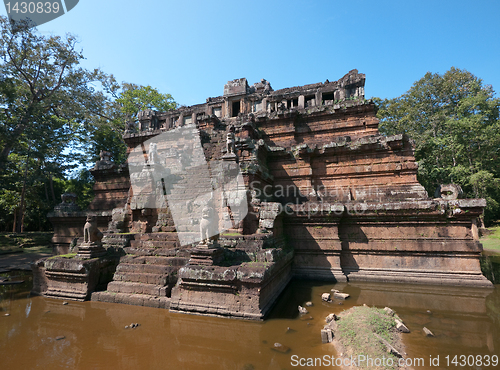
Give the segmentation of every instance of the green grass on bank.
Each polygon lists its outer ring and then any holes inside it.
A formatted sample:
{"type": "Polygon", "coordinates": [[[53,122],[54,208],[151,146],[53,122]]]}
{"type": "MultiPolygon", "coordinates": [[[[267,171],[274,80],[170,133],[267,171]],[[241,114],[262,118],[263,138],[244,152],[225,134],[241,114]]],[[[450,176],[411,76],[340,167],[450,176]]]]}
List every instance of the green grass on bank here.
{"type": "Polygon", "coordinates": [[[492,233],[481,238],[480,241],[483,245],[483,249],[486,250],[495,251],[500,253],[500,224],[496,224],[496,225],[488,228],[488,230],[492,231],[492,233]]]}
{"type": "Polygon", "coordinates": [[[24,233],[0,233],[0,255],[14,253],[52,253],[51,239],[53,235],[53,232],[28,232],[24,233]]]}
{"type": "MultiPolygon", "coordinates": [[[[337,329],[335,337],[343,347],[345,357],[353,356],[356,359],[360,354],[373,359],[391,358],[394,365],[398,363],[398,359],[391,353],[387,353],[387,349],[374,334],[375,333],[387,341],[393,346],[399,347],[399,337],[395,325],[395,318],[386,314],[384,310],[373,307],[360,306],[356,306],[340,314],[340,319],[337,323],[337,329]]],[[[381,369],[390,370],[397,369],[399,366],[390,366],[367,366],[371,369],[381,369]]],[[[365,364],[361,364],[360,368],[367,368],[365,364]]]]}

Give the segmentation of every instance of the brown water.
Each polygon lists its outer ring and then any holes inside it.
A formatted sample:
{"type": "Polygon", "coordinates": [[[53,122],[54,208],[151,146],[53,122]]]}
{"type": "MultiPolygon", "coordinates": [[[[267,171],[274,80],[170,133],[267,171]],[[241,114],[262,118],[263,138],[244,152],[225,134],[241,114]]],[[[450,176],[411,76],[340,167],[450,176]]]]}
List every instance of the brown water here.
{"type": "Polygon", "coordinates": [[[320,333],[326,314],[340,312],[355,305],[363,305],[394,308],[412,332],[404,336],[408,358],[424,358],[425,366],[416,369],[485,369],[485,366],[446,366],[445,356],[464,355],[500,355],[500,289],[490,290],[386,284],[334,284],[303,282],[293,282],[280,298],[269,319],[264,322],[251,322],[170,313],[166,310],[96,302],[71,302],[64,306],[62,301],[29,296],[29,282],[21,286],[0,286],[0,369],[186,369],[293,369],[291,356],[295,355],[299,358],[331,356],[336,354],[331,344],[321,344],[320,333]],[[321,302],[321,294],[334,287],[352,295],[347,301],[321,302]],[[311,300],[315,305],[309,309],[312,320],[303,320],[297,316],[297,305],[311,300]],[[286,354],[276,352],[270,349],[276,341],[291,348],[286,354]],[[435,357],[440,355],[440,366],[429,367],[429,356],[435,357]],[[434,331],[435,338],[425,337],[422,331],[423,325],[434,331]],[[139,328],[127,329],[123,327],[138,322],[139,328]]]}

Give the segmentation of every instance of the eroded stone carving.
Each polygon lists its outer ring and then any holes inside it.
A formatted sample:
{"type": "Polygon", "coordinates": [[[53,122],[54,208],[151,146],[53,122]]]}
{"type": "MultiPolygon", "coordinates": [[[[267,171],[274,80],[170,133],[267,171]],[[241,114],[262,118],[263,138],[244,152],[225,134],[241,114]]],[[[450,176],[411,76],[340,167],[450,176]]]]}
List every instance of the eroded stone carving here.
{"type": "Polygon", "coordinates": [[[207,245],[211,244],[211,239],[212,231],[214,224],[214,211],[213,206],[212,208],[209,202],[202,210],[202,217],[200,221],[200,238],[201,240],[200,245],[207,245]]]}
{"type": "Polygon", "coordinates": [[[86,223],[84,227],[84,243],[96,243],[94,244],[100,243],[103,236],[103,234],[98,230],[97,225],[97,221],[95,216],[89,215],[88,217],[87,215],[86,223]]]}
{"type": "Polygon", "coordinates": [[[157,144],[153,142],[149,144],[148,163],[149,164],[158,164],[159,162],[158,154],[157,149],[157,144]]]}
{"type": "Polygon", "coordinates": [[[435,198],[441,198],[447,200],[453,200],[458,199],[463,197],[463,192],[460,186],[456,184],[443,184],[438,186],[435,193],[435,198]]]}
{"type": "Polygon", "coordinates": [[[76,202],[77,197],[75,193],[64,192],[61,196],[62,203],[70,205],[73,204],[77,203],[76,202]]]}
{"type": "Polygon", "coordinates": [[[76,204],[76,201],[77,197],[75,193],[67,192],[66,192],[61,195],[61,203],[55,206],[54,208],[54,212],[66,212],[64,213],[76,212],[80,211],[80,207],[76,204]]]}
{"type": "Polygon", "coordinates": [[[109,162],[111,158],[112,154],[111,152],[102,150],[100,152],[100,160],[102,161],[109,162]]]}
{"type": "Polygon", "coordinates": [[[97,226],[97,221],[96,216],[88,215],[84,227],[84,241],[78,248],[78,252],[77,256],[83,259],[100,257],[105,255],[106,251],[103,247],[101,242],[103,235],[99,230],[97,226]]]}
{"type": "Polygon", "coordinates": [[[137,130],[136,123],[134,121],[130,121],[126,123],[126,129],[125,133],[128,134],[134,133],[138,131],[137,130]]]}
{"type": "Polygon", "coordinates": [[[226,146],[227,154],[235,154],[235,135],[234,131],[235,131],[234,127],[231,127],[229,132],[227,133],[226,138],[226,146]]]}

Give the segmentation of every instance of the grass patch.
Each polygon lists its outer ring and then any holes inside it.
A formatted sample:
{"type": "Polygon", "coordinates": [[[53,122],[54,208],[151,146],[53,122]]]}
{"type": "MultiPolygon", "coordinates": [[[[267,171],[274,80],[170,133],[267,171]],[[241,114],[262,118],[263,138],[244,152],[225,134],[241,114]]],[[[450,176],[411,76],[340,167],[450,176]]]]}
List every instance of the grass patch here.
{"type": "Polygon", "coordinates": [[[70,254],[58,255],[54,256],[49,258],[49,259],[62,258],[72,258],[76,257],[77,253],[68,253],[70,254]]]}
{"type": "Polygon", "coordinates": [[[362,306],[358,306],[345,311],[340,315],[340,319],[337,323],[337,329],[334,334],[336,339],[344,349],[344,357],[356,357],[362,355],[372,358],[387,359],[392,358],[394,366],[369,367],[361,366],[362,368],[379,369],[397,369],[398,358],[392,354],[388,353],[385,347],[374,334],[375,333],[386,340],[393,346],[398,348],[399,335],[395,327],[395,321],[394,317],[389,316],[381,309],[373,308],[362,306]]]}
{"type": "Polygon", "coordinates": [[[242,236],[242,234],[238,233],[225,233],[221,234],[221,236],[242,236]]]}
{"type": "Polygon", "coordinates": [[[480,241],[483,245],[483,249],[487,250],[491,250],[500,252],[500,225],[496,225],[489,228],[487,229],[492,232],[492,233],[481,238],[480,241]]]}
{"type": "Polygon", "coordinates": [[[24,233],[0,233],[0,251],[8,252],[6,251],[15,252],[22,251],[26,253],[52,253],[51,239],[53,235],[53,232],[28,232],[24,233]]]}

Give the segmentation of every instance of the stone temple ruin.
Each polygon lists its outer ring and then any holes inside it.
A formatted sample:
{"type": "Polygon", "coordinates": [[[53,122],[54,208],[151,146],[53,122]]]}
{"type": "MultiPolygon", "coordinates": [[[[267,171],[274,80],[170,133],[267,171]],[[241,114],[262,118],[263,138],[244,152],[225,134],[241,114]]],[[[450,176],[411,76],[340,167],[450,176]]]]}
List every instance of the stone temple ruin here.
{"type": "Polygon", "coordinates": [[[479,258],[482,248],[478,240],[478,219],[486,204],[484,199],[460,199],[460,191],[452,185],[443,186],[432,199],[416,179],[417,168],[410,139],[406,135],[380,136],[374,103],[364,98],[365,75],[353,70],[337,81],[313,84],[274,91],[265,79],[250,87],[244,77],[225,84],[223,96],[210,98],[204,103],[167,112],[143,111],[138,114],[138,125],[130,122],[123,137],[128,147],[128,164],[116,165],[104,151],[92,171],[95,178],[95,198],[85,213],[66,200],[49,215],[55,230],[53,242],[59,255],[80,247],[76,258],[53,257],[35,264],[35,290],[47,296],[69,299],[84,299],[158,307],[178,312],[262,320],[291,278],[331,280],[341,282],[359,280],[487,287],[492,285],[481,273],[479,258]],[[93,216],[104,236],[98,241],[99,255],[93,254],[83,239],[83,226],[88,215],[93,216]]]}

